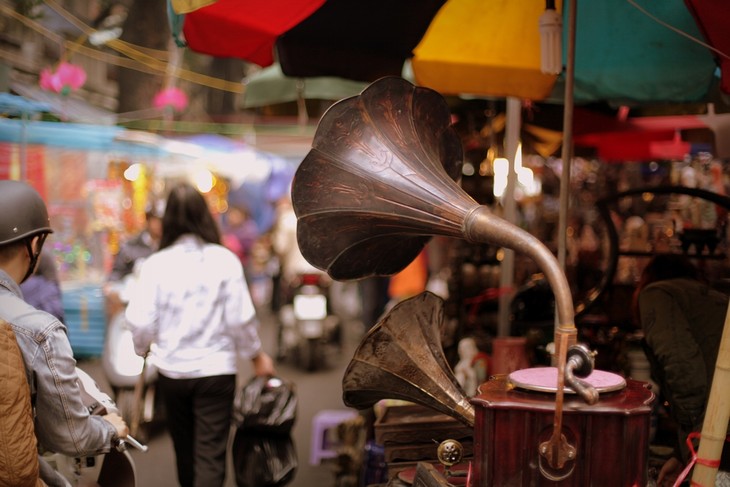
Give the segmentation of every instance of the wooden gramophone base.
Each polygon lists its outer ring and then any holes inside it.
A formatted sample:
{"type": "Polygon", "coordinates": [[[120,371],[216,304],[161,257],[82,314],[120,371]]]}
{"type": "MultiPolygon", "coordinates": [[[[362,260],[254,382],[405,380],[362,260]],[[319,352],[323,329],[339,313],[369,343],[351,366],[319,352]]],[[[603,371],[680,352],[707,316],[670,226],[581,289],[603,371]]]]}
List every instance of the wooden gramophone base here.
{"type": "Polygon", "coordinates": [[[479,387],[479,394],[471,400],[475,407],[473,486],[488,486],[532,487],[537,486],[605,487],[646,485],[648,460],[651,407],[655,397],[645,382],[627,380],[625,389],[602,393],[597,404],[589,406],[575,394],[564,396],[562,432],[576,451],[575,460],[570,460],[560,469],[552,469],[538,450],[539,444],[551,438],[555,416],[555,394],[516,389],[506,376],[495,376],[479,387]],[[554,480],[547,479],[545,472],[554,476],[554,480]]]}

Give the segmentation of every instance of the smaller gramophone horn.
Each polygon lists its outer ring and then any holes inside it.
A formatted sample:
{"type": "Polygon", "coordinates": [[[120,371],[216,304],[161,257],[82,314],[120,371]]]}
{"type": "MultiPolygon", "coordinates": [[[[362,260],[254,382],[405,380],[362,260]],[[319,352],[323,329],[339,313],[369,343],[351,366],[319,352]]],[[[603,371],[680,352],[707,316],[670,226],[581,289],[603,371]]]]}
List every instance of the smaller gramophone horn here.
{"type": "Polygon", "coordinates": [[[430,292],[425,292],[417,296],[400,302],[364,337],[356,351],[343,377],[343,401],[348,406],[362,409],[370,407],[382,399],[400,399],[414,402],[451,416],[470,427],[474,426],[475,412],[465,393],[456,380],[443,352],[440,335],[443,322],[443,300],[430,292]]]}

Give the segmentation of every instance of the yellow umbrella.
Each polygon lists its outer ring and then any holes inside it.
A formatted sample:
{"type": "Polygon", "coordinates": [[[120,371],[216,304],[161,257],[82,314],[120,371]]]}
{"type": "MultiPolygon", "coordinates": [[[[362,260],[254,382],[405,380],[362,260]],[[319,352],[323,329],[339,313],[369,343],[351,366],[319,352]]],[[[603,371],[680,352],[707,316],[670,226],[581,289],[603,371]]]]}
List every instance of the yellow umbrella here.
{"type": "Polygon", "coordinates": [[[538,100],[548,98],[558,75],[542,73],[539,22],[540,17],[545,11],[545,0],[449,0],[439,11],[415,50],[412,65],[417,84],[432,88],[444,94],[470,94],[503,97],[509,96],[538,100]]]}

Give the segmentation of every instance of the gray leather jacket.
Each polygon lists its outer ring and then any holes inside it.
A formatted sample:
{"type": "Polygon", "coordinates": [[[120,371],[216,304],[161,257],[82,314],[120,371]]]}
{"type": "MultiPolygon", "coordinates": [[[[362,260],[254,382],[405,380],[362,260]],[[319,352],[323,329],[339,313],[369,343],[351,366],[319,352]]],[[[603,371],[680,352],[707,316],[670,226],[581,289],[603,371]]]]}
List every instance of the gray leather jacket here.
{"type": "Polygon", "coordinates": [[[109,451],[117,433],[113,425],[99,416],[91,416],[82,402],[76,370],[76,362],[67,334],[67,327],[48,313],[36,309],[24,302],[20,288],[4,271],[0,269],[0,317],[11,324],[22,354],[36,415],[35,424],[37,440],[41,449],[76,457],[88,456],[109,451]]]}

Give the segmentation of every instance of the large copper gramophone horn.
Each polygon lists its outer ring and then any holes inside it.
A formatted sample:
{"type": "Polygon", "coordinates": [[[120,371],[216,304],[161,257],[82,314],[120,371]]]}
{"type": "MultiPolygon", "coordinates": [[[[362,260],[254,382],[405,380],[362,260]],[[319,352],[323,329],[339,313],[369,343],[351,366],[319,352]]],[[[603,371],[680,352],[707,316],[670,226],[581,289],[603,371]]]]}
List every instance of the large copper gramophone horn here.
{"type": "MultiPolygon", "coordinates": [[[[441,95],[433,90],[417,87],[400,78],[384,78],[368,86],[360,95],[342,100],[331,107],[321,119],[310,151],[298,169],[293,181],[292,198],[298,221],[298,240],[302,253],[309,262],[338,280],[356,279],[374,275],[391,275],[406,267],[434,235],[463,238],[471,242],[496,244],[526,254],[536,262],[547,277],[556,299],[558,322],[555,332],[557,363],[557,394],[553,437],[543,450],[551,464],[560,465],[567,447],[561,434],[562,400],[567,351],[575,342],[574,308],[569,286],[554,255],[537,238],[492,213],[488,207],[478,205],[455,181],[460,175],[463,156],[460,140],[451,127],[449,109],[441,95]]],[[[361,408],[371,406],[380,399],[398,397],[409,399],[452,415],[466,424],[474,426],[474,409],[457,383],[440,350],[438,297],[426,295],[395,310],[402,318],[386,317],[363,340],[343,379],[344,401],[349,406],[361,408]],[[415,322],[406,329],[397,329],[393,323],[415,322]],[[424,311],[423,306],[430,306],[434,311],[424,311]]]]}

